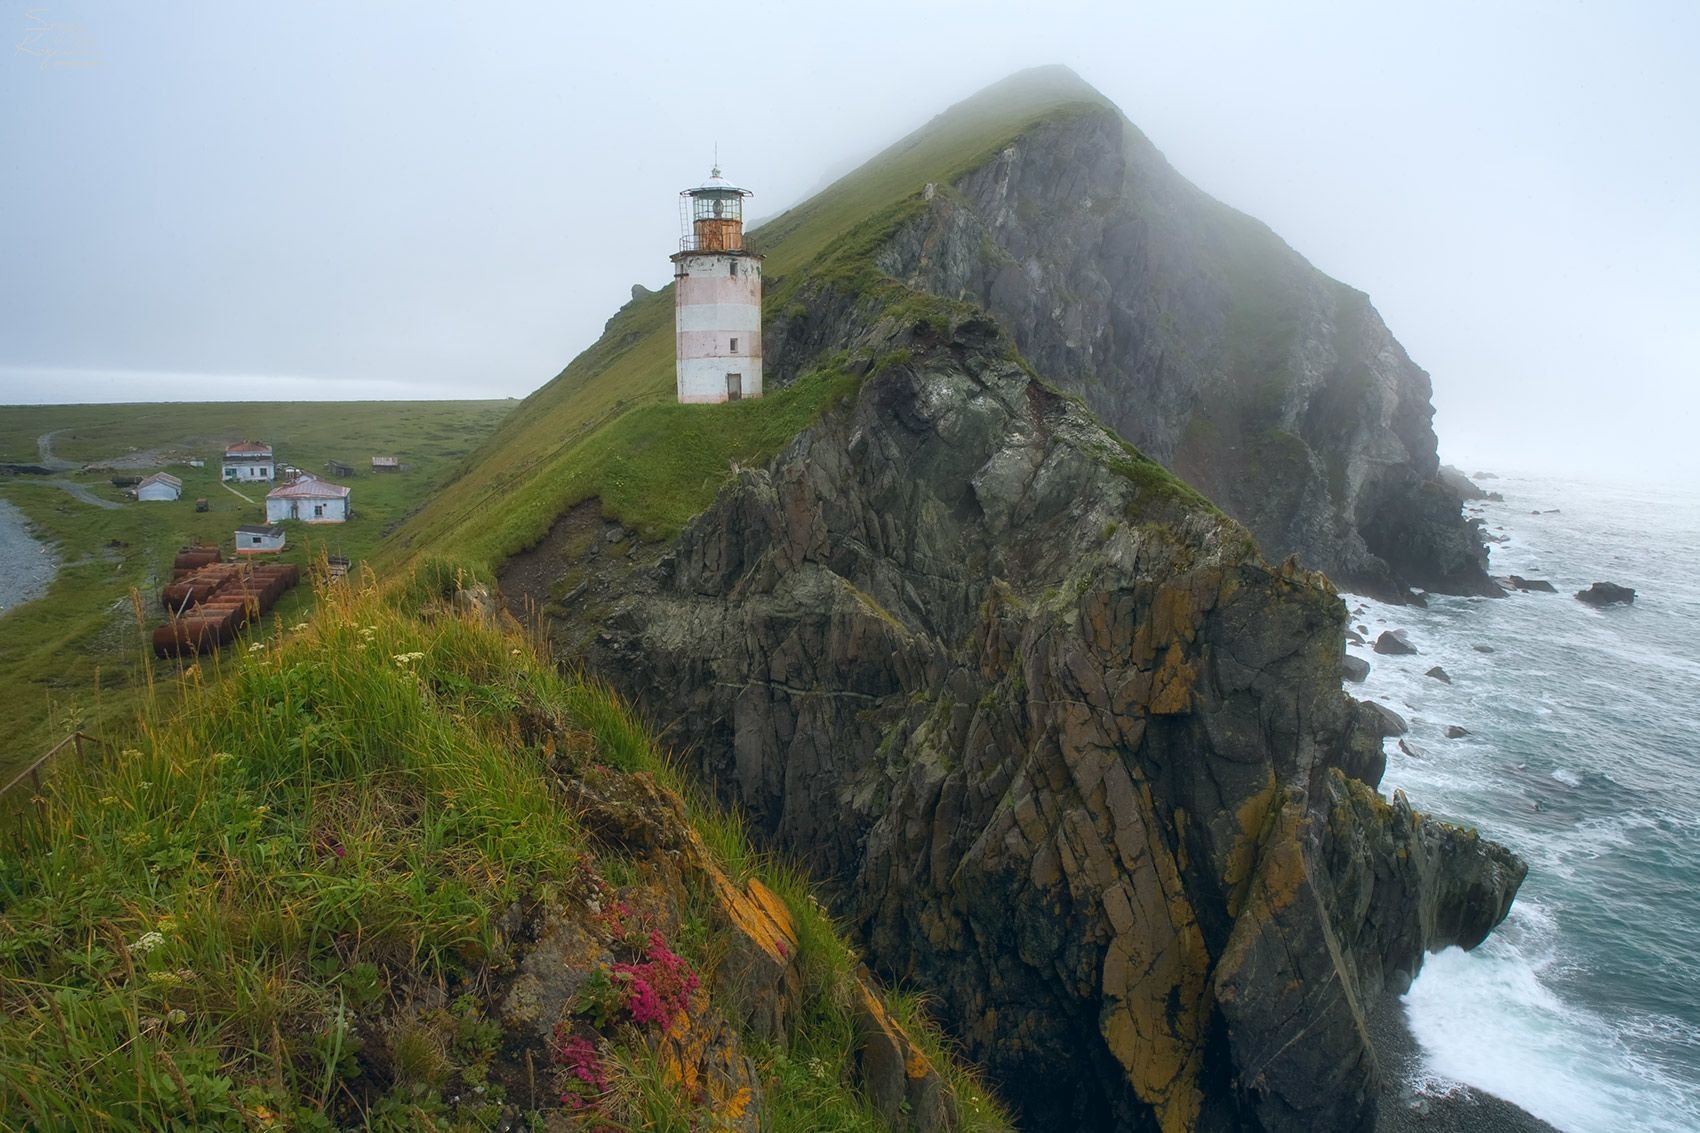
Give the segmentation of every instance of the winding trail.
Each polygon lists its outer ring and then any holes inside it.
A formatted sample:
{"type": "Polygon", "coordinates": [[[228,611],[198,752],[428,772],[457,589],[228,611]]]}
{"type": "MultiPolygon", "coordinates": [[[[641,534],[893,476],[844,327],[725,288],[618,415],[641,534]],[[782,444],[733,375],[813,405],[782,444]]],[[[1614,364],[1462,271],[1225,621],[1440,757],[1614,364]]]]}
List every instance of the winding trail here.
{"type": "Polygon", "coordinates": [[[109,510],[121,510],[124,504],[102,498],[96,495],[86,487],[67,480],[54,479],[50,480],[38,481],[39,485],[59,488],[81,501],[96,507],[109,510]]]}
{"type": "Polygon", "coordinates": [[[59,472],[78,470],[81,466],[73,462],[57,457],[52,450],[52,439],[60,430],[55,430],[42,434],[37,438],[38,462],[49,470],[59,472]]]}

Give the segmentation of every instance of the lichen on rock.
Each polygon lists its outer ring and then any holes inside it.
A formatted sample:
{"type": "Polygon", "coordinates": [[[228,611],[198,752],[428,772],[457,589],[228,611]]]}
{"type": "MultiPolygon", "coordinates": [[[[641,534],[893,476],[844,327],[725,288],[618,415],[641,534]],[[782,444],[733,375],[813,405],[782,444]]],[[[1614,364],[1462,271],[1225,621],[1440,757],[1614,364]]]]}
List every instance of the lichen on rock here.
{"type": "Polygon", "coordinates": [[[558,636],[688,746],[701,774],[769,843],[797,856],[832,886],[875,971],[937,993],[945,1020],[1036,1128],[1365,1129],[1374,1121],[1377,1065],[1364,1020],[1365,1006],[1412,976],[1425,949],[1477,943],[1506,912],[1524,869],[1506,850],[1410,814],[1375,794],[1384,763],[1374,719],[1339,688],[1345,607],[1325,578],[1292,562],[1270,566],[1241,527],[1153,465],[1130,475],[1128,449],[1080,404],[1037,381],[995,326],[981,317],[863,322],[859,347],[872,360],[856,395],[803,431],[765,468],[745,468],[662,555],[601,574],[584,598],[598,619],[556,621],[558,636]]]}

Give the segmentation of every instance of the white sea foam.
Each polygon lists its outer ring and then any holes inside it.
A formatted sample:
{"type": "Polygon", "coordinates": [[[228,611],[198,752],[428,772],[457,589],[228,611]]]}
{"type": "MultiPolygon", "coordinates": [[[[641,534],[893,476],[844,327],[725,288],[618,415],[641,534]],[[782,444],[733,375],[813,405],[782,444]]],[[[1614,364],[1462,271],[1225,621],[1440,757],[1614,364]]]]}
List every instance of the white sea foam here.
{"type": "Polygon", "coordinates": [[[1412,1028],[1425,1054],[1414,1086],[1434,1094],[1466,1084],[1506,1097],[1569,1133],[1700,1131],[1700,901],[1700,780],[1692,740],[1700,731],[1700,699],[1692,692],[1700,664],[1700,584],[1691,567],[1700,556],[1700,497],[1510,479],[1496,484],[1509,500],[1472,509],[1514,540],[1493,546],[1494,571],[1551,579],[1559,594],[1517,594],[1495,602],[1439,597],[1423,610],[1347,596],[1352,621],[1372,643],[1383,629],[1405,629],[1419,654],[1393,657],[1354,647],[1372,666],[1368,679],[1348,691],[1396,707],[1410,722],[1411,756],[1390,741],[1384,789],[1403,788],[1417,809],[1474,824],[1527,859],[1531,872],[1507,921],[1473,954],[1453,949],[1431,958],[1405,1000],[1412,1028]],[[1623,582],[1640,591],[1634,607],[1597,610],[1569,597],[1600,578],[1623,582]],[[1450,685],[1423,675],[1437,663],[1452,677],[1450,685]],[[1469,729],[1466,737],[1446,738],[1450,723],[1469,729]],[[1528,515],[1558,505],[1562,514],[1528,515]]]}

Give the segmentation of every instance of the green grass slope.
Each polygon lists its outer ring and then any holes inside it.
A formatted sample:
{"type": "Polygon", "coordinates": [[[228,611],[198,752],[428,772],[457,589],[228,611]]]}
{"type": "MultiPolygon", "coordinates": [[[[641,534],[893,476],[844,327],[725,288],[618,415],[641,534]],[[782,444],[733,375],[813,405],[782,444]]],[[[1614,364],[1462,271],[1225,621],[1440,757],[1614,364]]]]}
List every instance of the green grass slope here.
{"type": "MultiPolygon", "coordinates": [[[[487,569],[543,539],[555,517],[586,498],[599,497],[605,514],[656,538],[674,533],[728,478],[732,462],[751,463],[768,458],[843,386],[832,373],[760,402],[655,412],[675,398],[672,287],[634,300],[612,318],[602,338],[552,381],[527,398],[467,461],[464,472],[400,529],[382,553],[392,563],[443,546],[487,569]],[[630,476],[656,459],[671,465],[662,482],[646,481],[666,494],[665,499],[632,492],[630,476]]],[[[985,162],[1042,118],[1074,109],[1107,105],[1094,90],[1062,67],[1023,72],[961,103],[804,203],[753,230],[750,242],[765,258],[765,317],[772,319],[792,298],[802,277],[827,267],[842,271],[866,269],[862,252],[919,206],[926,183],[947,183],[985,162]]]]}
{"type": "MultiPolygon", "coordinates": [[[[183,699],[154,703],[100,764],[61,771],[0,832],[0,1130],[651,1129],[748,1128],[759,1092],[761,1129],[871,1131],[888,1127],[858,1086],[857,962],[796,874],[755,856],[738,826],[692,794],[642,729],[605,690],[561,674],[531,643],[455,596],[453,573],[438,565],[404,586],[330,585],[314,618],[234,655],[203,661],[183,699]],[[678,852],[586,826],[597,799],[624,822],[645,799],[674,845],[704,847],[708,872],[740,891],[776,893],[794,930],[774,954],[795,967],[799,981],[783,1038],[704,1022],[741,1018],[719,970],[736,953],[721,891],[676,879],[678,852]],[[539,970],[571,989],[540,1026],[514,1007],[532,955],[550,938],[581,942],[539,970]],[[759,1090],[714,1090],[714,1067],[750,1067],[759,1090]]],[[[1008,1128],[1003,1115],[947,1056],[908,997],[888,1007],[944,1077],[967,1131],[1008,1128]]]]}

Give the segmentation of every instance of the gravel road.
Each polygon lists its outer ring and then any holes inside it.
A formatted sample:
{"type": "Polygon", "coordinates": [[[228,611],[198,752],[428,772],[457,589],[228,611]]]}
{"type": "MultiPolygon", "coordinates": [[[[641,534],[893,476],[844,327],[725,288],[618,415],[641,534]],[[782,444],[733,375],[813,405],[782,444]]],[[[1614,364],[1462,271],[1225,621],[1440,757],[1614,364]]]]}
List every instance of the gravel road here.
{"type": "Polygon", "coordinates": [[[58,562],[51,547],[34,539],[27,529],[23,514],[8,501],[0,500],[0,612],[38,597],[44,593],[56,574],[58,562]]]}

